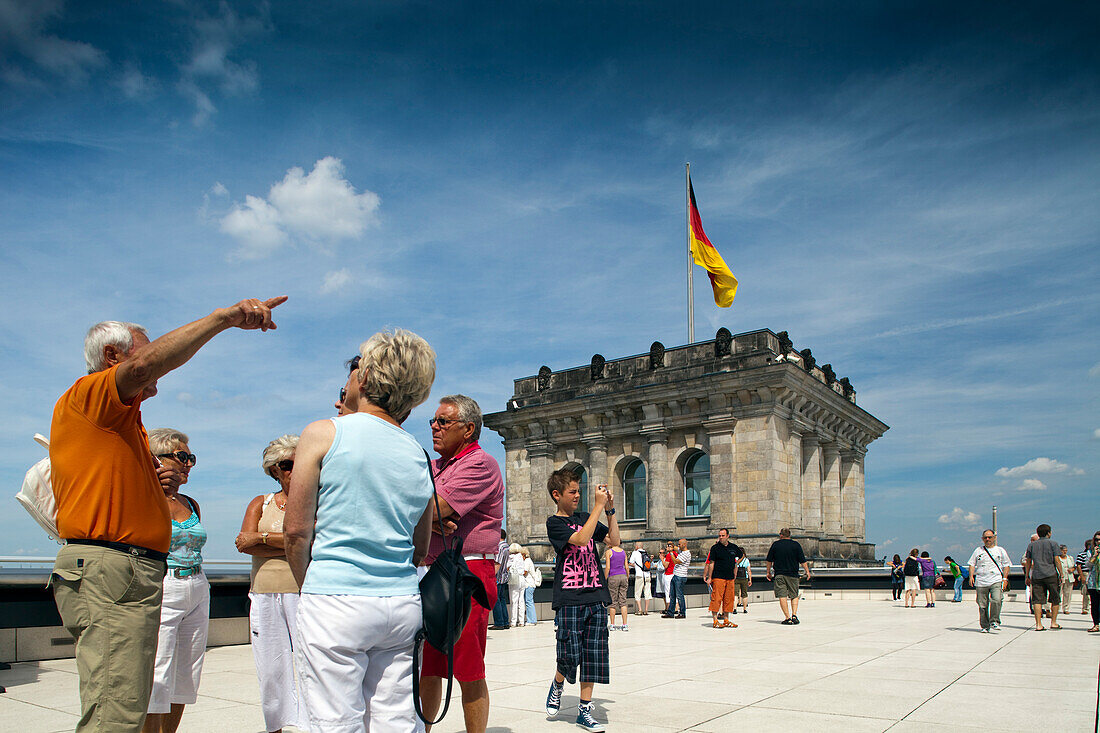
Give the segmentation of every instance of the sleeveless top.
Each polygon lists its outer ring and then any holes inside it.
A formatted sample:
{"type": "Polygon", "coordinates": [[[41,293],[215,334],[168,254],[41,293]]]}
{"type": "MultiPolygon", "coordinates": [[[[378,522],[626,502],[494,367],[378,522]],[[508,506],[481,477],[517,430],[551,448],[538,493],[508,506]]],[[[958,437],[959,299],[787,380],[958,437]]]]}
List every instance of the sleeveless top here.
{"type": "Polygon", "coordinates": [[[610,570],[609,577],[611,576],[626,575],[626,555],[625,551],[612,551],[610,559],[610,570]]]}
{"type": "MultiPolygon", "coordinates": [[[[252,557],[251,584],[250,591],[257,594],[298,593],[299,587],[295,581],[285,554],[277,557],[252,557]]],[[[285,510],[278,508],[273,493],[265,496],[261,516],[258,523],[257,532],[282,533],[285,510]]]]}
{"type": "Polygon", "coordinates": [[[363,412],[330,419],[335,427],[333,443],[321,462],[312,557],[301,592],[306,594],[386,597],[418,594],[418,577],[412,562],[414,528],[427,507],[433,492],[426,453],[411,435],[395,425],[363,412]]]}
{"type": "Polygon", "coordinates": [[[188,498],[188,502],[191,506],[192,512],[190,516],[181,523],[171,519],[171,536],[167,564],[169,568],[198,568],[202,563],[201,551],[207,539],[207,533],[200,520],[193,501],[188,498]]]}

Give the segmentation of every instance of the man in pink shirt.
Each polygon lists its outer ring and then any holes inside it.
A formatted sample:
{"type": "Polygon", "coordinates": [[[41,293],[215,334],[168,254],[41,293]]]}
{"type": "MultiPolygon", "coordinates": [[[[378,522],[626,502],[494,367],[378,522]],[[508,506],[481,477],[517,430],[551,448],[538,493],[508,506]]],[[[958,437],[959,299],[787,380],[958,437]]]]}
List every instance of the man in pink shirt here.
{"type": "MultiPolygon", "coordinates": [[[[468,566],[481,580],[492,607],[497,599],[495,565],[503,518],[504,485],[497,461],[478,446],[483,414],[475,400],[462,395],[443,396],[431,422],[434,449],[441,457],[431,462],[439,498],[439,512],[449,533],[451,525],[463,542],[463,553],[468,566]]],[[[489,610],[473,602],[470,616],[454,651],[454,677],[459,683],[467,733],[484,733],[488,722],[489,701],[484,662],[489,610]]],[[[443,677],[447,674],[447,657],[425,643],[420,687],[422,708],[426,717],[435,718],[441,701],[443,677]]],[[[444,548],[438,515],[425,565],[430,565],[444,548]]]]}

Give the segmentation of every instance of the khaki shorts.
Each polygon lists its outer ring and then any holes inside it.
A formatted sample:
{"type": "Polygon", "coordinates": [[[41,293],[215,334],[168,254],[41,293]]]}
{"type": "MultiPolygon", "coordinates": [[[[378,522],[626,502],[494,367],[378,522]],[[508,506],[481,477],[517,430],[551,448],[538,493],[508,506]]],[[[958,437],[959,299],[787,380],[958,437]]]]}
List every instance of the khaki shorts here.
{"type": "Polygon", "coordinates": [[[1056,575],[1043,578],[1031,577],[1031,604],[1045,605],[1049,602],[1053,605],[1060,605],[1061,588],[1060,588],[1058,576],[1056,575]]]}
{"type": "Polygon", "coordinates": [[[775,575],[773,583],[774,594],[776,598],[797,598],[799,595],[799,578],[782,575],[775,575]]]}
{"type": "Polygon", "coordinates": [[[735,581],[735,595],[742,598],[747,598],[748,586],[748,578],[737,578],[735,581]]]}
{"type": "Polygon", "coordinates": [[[607,578],[608,589],[610,594],[612,606],[624,606],[627,604],[628,586],[628,576],[624,574],[620,575],[614,575],[607,578]]]}
{"type": "Polygon", "coordinates": [[[99,546],[70,544],[59,551],[50,579],[62,623],[77,641],[76,653],[82,716],[76,727],[76,732],[108,730],[139,730],[147,712],[153,680],[154,654],[157,647],[165,563],[99,546]]]}

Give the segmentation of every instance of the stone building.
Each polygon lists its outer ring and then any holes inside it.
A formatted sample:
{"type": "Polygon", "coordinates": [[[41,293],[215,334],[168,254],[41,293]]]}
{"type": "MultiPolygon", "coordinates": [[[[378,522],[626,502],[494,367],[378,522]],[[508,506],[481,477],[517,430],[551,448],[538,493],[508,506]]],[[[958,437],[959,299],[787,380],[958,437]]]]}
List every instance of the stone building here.
{"type": "Polygon", "coordinates": [[[510,538],[530,547],[537,560],[550,559],[544,521],[554,508],[545,488],[550,472],[567,467],[576,472],[582,484],[582,510],[590,506],[593,486],[606,483],[613,490],[624,543],[686,537],[695,552],[707,546],[724,526],[753,558],[761,558],[780,527],[787,526],[820,566],[873,563],[875,546],[864,542],[864,463],[868,445],[889,427],[856,404],[855,391],[847,378],[838,379],[830,364],[818,365],[808,348],[798,353],[785,332],[757,331],[733,336],[723,327],[713,340],[667,349],[657,341],[646,354],[609,361],[596,354],[590,365],[554,372],[544,365],[536,376],[517,379],[506,411],[485,415],[485,425],[501,434],[506,451],[507,522],[510,538]]]}

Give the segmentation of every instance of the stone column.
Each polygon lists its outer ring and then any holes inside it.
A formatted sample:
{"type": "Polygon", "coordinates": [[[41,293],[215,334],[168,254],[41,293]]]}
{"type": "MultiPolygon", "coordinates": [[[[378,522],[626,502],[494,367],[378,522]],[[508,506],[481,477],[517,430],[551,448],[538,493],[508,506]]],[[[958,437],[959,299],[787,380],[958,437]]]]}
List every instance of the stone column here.
{"type": "Polygon", "coordinates": [[[821,475],[821,451],[819,439],[816,435],[806,434],[802,438],[803,465],[802,476],[802,497],[803,529],[808,536],[820,536],[822,529],[821,475]]]}
{"type": "Polygon", "coordinates": [[[552,462],[553,446],[547,441],[528,442],[527,453],[529,464],[530,483],[526,491],[508,491],[507,524],[510,540],[517,531],[525,532],[527,537],[516,537],[515,541],[520,543],[533,537],[544,539],[546,535],[544,520],[549,511],[540,511],[547,508],[546,497],[546,484],[553,469],[552,462]]]}
{"type": "Polygon", "coordinates": [[[835,443],[825,443],[822,447],[823,468],[822,499],[822,519],[824,536],[832,538],[840,538],[842,532],[840,459],[838,447],[835,443]]]}
{"type": "Polygon", "coordinates": [[[737,420],[729,418],[706,421],[703,424],[708,436],[711,482],[711,527],[729,527],[734,535],[739,531],[736,520],[738,492],[738,477],[734,469],[735,463],[735,450],[734,431],[737,420]]]}
{"type": "Polygon", "coordinates": [[[802,534],[805,530],[804,520],[803,489],[802,477],[803,473],[803,456],[802,433],[793,426],[789,425],[787,450],[789,491],[791,500],[790,513],[791,511],[790,526],[793,534],[802,534]]]}
{"type": "Polygon", "coordinates": [[[595,487],[601,484],[610,484],[608,477],[607,454],[607,440],[601,436],[590,438],[582,438],[588,450],[588,487],[589,497],[587,506],[592,507],[595,487]]]}
{"type": "Polygon", "coordinates": [[[675,526],[675,517],[678,516],[676,493],[676,482],[673,478],[675,471],[668,465],[667,446],[668,435],[663,429],[651,430],[642,429],[642,436],[648,443],[646,466],[646,528],[651,529],[666,530],[671,531],[675,526]]]}
{"type": "Polygon", "coordinates": [[[841,514],[842,530],[846,539],[860,542],[864,541],[864,521],[865,517],[863,472],[865,451],[857,449],[842,451],[841,490],[841,514]]]}

